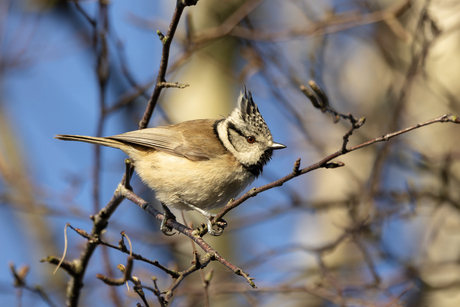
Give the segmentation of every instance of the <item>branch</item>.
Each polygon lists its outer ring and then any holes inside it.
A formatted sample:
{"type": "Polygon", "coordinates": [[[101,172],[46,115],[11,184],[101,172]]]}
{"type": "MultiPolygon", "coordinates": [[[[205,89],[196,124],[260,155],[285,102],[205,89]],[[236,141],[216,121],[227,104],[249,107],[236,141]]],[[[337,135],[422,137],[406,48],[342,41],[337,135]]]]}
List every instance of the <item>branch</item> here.
{"type": "MultiPolygon", "coordinates": [[[[257,288],[252,278],[246,273],[242,270],[231,263],[224,258],[213,248],[198,235],[197,236],[197,232],[188,227],[173,220],[168,219],[167,224],[170,227],[189,237],[191,239],[202,249],[207,253],[206,257],[210,257],[214,261],[218,261],[229,269],[237,275],[243,276],[246,280],[253,288],[257,288]]],[[[164,215],[162,213],[151,206],[144,200],[131,191],[127,189],[122,185],[120,184],[117,190],[117,192],[121,194],[128,199],[140,207],[145,211],[160,221],[164,219],[164,215]]]]}
{"type": "MultiPolygon", "coordinates": [[[[177,84],[166,83],[165,77],[169,55],[170,46],[182,13],[186,6],[195,5],[198,0],[178,0],[174,14],[171,21],[167,36],[162,38],[163,45],[163,49],[159,72],[156,85],[144,115],[140,123],[139,128],[141,129],[146,127],[156,104],[162,88],[167,87],[182,87],[177,84]]],[[[95,39],[100,39],[101,42],[101,51],[95,47],[98,57],[97,72],[100,89],[100,100],[101,116],[99,120],[97,136],[101,134],[102,128],[102,122],[106,115],[104,90],[108,76],[108,51],[106,47],[106,35],[108,31],[107,12],[107,3],[100,3],[100,18],[103,25],[100,38],[97,36],[96,21],[92,20],[81,8],[77,2],[77,8],[92,25],[95,39]]],[[[98,245],[97,241],[92,240],[88,240],[84,249],[79,258],[70,262],[64,261],[62,267],[71,277],[68,283],[67,292],[67,306],[78,306],[79,299],[87,266],[92,255],[98,245]]],[[[91,217],[94,222],[92,232],[88,235],[93,238],[99,239],[107,225],[109,219],[118,206],[125,199],[117,189],[107,205],[99,211],[96,215],[91,217]]],[[[98,206],[97,196],[98,192],[98,173],[100,160],[99,155],[99,146],[96,146],[96,152],[95,183],[93,188],[94,202],[96,209],[98,206]]],[[[121,182],[128,186],[130,177],[130,170],[125,173],[121,182]]],[[[58,265],[59,259],[55,257],[49,257],[43,261],[58,265]]]]}
{"type": "Polygon", "coordinates": [[[13,286],[17,288],[22,288],[39,295],[45,303],[51,307],[53,307],[57,306],[50,299],[44,290],[39,285],[31,286],[25,280],[27,275],[29,271],[29,266],[23,266],[18,270],[16,270],[15,265],[11,262],[9,266],[14,278],[14,282],[13,286]]]}
{"type": "Polygon", "coordinates": [[[460,124],[460,120],[457,116],[450,114],[445,114],[438,117],[422,123],[417,124],[413,126],[391,133],[386,134],[382,136],[363,143],[352,147],[346,150],[350,152],[379,142],[387,141],[395,137],[408,132],[428,125],[436,123],[444,123],[449,122],[453,123],[460,124]]]}
{"type": "Polygon", "coordinates": [[[385,9],[373,12],[367,13],[360,12],[352,13],[345,12],[345,13],[334,14],[332,19],[330,16],[308,26],[299,27],[290,29],[273,32],[269,32],[265,30],[256,30],[240,26],[236,26],[231,29],[228,34],[229,35],[249,40],[275,42],[280,42],[289,40],[300,37],[314,37],[344,31],[352,28],[379,22],[385,22],[390,25],[390,29],[399,37],[405,40],[408,40],[408,34],[398,22],[397,17],[407,11],[411,5],[411,0],[406,1],[385,9]]]}
{"type": "Polygon", "coordinates": [[[199,256],[198,252],[194,252],[194,259],[192,262],[192,266],[188,269],[180,273],[180,275],[170,287],[166,293],[165,296],[165,302],[169,302],[173,295],[174,290],[176,289],[185,278],[186,277],[195,271],[203,269],[205,267],[213,260],[211,254],[207,253],[203,258],[204,259],[200,259],[199,256]]]}
{"type": "MultiPolygon", "coordinates": [[[[98,245],[98,243],[92,240],[88,240],[79,258],[71,262],[64,261],[61,266],[71,277],[68,283],[67,290],[67,306],[78,306],[78,303],[81,291],[83,287],[83,281],[87,266],[92,255],[98,245]]],[[[120,203],[123,201],[124,197],[119,193],[115,192],[112,198],[105,207],[100,210],[99,213],[90,217],[93,221],[93,227],[90,236],[94,238],[99,238],[106,227],[109,219],[120,203]]],[[[59,265],[59,259],[55,257],[49,257],[43,260],[55,265],[59,265]]]]}
{"type": "Polygon", "coordinates": [[[176,3],[176,7],[171,21],[169,27],[167,35],[165,36],[159,31],[157,32],[163,44],[162,56],[161,58],[159,71],[156,84],[151,96],[144,114],[139,124],[139,129],[143,129],[147,127],[159,97],[162,89],[168,84],[165,79],[168,63],[171,44],[177,28],[181,16],[186,6],[190,6],[196,4],[198,0],[178,0],[176,3]]]}
{"type": "Polygon", "coordinates": [[[302,169],[300,169],[300,160],[297,161],[292,172],[284,177],[265,185],[250,190],[243,195],[238,199],[228,203],[227,205],[223,207],[219,213],[215,216],[214,221],[216,221],[220,219],[231,210],[235,208],[250,198],[255,196],[260,193],[269,190],[273,188],[282,186],[285,183],[299,176],[321,168],[330,168],[339,167],[345,165],[341,162],[335,162],[335,165],[328,162],[347,153],[351,152],[376,143],[390,140],[392,138],[416,129],[436,123],[444,123],[448,122],[460,124],[460,119],[456,116],[450,114],[446,114],[430,120],[401,130],[378,137],[350,148],[342,148],[334,153],[329,155],[318,162],[302,169]]]}
{"type": "Polygon", "coordinates": [[[132,252],[132,250],[128,250],[124,244],[121,239],[119,246],[114,245],[107,242],[101,239],[100,237],[98,238],[90,236],[87,232],[81,229],[76,228],[70,225],[68,226],[75,231],[80,235],[88,240],[98,244],[102,245],[118,250],[131,256],[134,260],[138,260],[147,263],[156,267],[162,270],[173,278],[177,278],[180,274],[176,271],[166,267],[161,264],[156,260],[151,260],[142,256],[142,255],[132,252]]]}

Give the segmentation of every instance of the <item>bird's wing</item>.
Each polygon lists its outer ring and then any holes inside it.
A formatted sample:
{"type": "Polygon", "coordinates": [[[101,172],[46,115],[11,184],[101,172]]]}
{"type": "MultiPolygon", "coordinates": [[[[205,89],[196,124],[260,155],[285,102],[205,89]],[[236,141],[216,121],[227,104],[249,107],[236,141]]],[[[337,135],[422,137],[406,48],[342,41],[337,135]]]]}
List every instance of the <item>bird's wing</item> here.
{"type": "Polygon", "coordinates": [[[122,134],[109,137],[109,138],[124,142],[143,146],[156,149],[173,155],[185,157],[193,161],[199,161],[208,160],[220,152],[211,147],[216,147],[215,142],[220,143],[217,139],[212,129],[212,123],[215,121],[207,121],[203,120],[199,123],[191,124],[191,121],[169,126],[163,126],[133,131],[122,134]]]}

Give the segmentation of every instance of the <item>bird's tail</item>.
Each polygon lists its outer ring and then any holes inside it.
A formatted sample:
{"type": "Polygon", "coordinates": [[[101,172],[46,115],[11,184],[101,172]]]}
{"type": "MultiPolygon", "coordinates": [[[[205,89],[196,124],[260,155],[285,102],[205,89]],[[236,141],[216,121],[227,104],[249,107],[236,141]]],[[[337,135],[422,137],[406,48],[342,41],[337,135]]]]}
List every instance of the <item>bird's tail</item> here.
{"type": "Polygon", "coordinates": [[[119,141],[113,139],[102,137],[81,136],[79,135],[56,135],[54,138],[61,140],[70,141],[74,141],[85,142],[100,145],[119,149],[123,149],[126,145],[123,143],[119,141]]]}

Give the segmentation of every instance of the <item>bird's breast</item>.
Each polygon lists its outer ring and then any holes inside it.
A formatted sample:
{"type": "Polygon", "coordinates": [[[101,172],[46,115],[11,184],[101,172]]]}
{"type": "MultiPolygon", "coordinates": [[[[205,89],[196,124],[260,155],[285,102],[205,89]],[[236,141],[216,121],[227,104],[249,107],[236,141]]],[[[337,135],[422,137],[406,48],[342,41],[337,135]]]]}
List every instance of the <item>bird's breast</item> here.
{"type": "Polygon", "coordinates": [[[184,200],[196,206],[205,210],[210,210],[216,208],[221,207],[227,203],[229,199],[235,197],[254,180],[254,176],[249,172],[230,154],[225,154],[217,155],[208,160],[202,161],[192,161],[186,158],[172,155],[159,151],[153,151],[147,156],[135,162],[135,168],[140,178],[152,189],[156,192],[156,196],[158,200],[169,206],[187,210],[191,209],[183,204],[184,200]]]}

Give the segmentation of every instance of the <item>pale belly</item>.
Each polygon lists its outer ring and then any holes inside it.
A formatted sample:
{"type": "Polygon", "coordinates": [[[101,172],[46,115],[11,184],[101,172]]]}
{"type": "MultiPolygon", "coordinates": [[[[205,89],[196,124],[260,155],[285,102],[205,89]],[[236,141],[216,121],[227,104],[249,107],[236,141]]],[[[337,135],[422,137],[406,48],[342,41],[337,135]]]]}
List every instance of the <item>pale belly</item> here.
{"type": "Polygon", "coordinates": [[[219,158],[203,161],[191,161],[185,158],[176,156],[161,152],[156,152],[149,160],[144,159],[135,162],[135,169],[141,179],[152,189],[156,192],[156,196],[159,201],[170,207],[185,210],[192,210],[189,206],[185,205],[184,201],[197,207],[207,211],[224,206],[230,199],[235,197],[247,187],[255,178],[240,164],[236,162],[234,158],[223,156],[219,158]]]}

